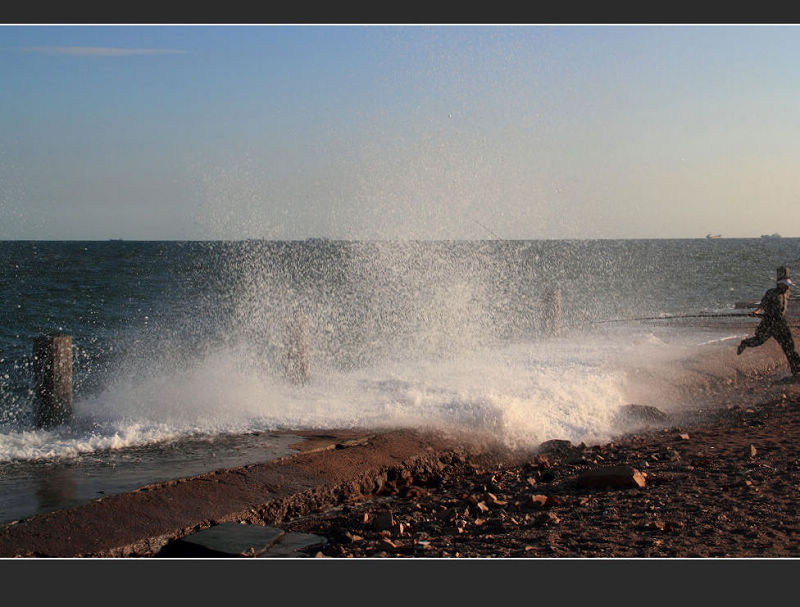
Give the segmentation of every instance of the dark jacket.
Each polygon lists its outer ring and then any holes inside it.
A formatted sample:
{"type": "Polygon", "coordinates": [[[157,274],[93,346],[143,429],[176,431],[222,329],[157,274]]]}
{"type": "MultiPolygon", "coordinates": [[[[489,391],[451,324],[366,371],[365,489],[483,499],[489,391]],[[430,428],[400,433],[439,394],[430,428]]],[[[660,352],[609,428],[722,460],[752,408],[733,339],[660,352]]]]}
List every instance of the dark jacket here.
{"type": "Polygon", "coordinates": [[[782,293],[778,287],[767,290],[761,301],[756,313],[762,320],[766,324],[773,324],[784,323],[788,306],[789,294],[788,290],[782,293]]]}

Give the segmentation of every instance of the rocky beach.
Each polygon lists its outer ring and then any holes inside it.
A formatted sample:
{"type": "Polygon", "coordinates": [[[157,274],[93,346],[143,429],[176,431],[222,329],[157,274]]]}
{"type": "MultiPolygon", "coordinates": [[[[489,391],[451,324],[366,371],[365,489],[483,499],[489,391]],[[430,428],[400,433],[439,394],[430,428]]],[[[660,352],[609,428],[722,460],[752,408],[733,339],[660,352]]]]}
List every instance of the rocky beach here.
{"type": "Polygon", "coordinates": [[[101,497],[79,506],[8,522],[0,530],[0,558],[189,558],[194,556],[365,559],[422,559],[495,558],[507,559],[612,558],[796,558],[800,553],[797,497],[800,490],[800,385],[787,380],[779,347],[771,342],[749,357],[736,357],[728,346],[715,365],[704,364],[705,385],[693,388],[705,405],[680,414],[634,403],[619,408],[631,430],[604,444],[575,444],[555,437],[530,450],[510,449],[492,441],[492,437],[401,429],[394,431],[336,430],[304,433],[293,455],[261,463],[148,485],[134,491],[101,497]],[[228,548],[194,554],[185,548],[209,529],[228,537],[228,548]]]}

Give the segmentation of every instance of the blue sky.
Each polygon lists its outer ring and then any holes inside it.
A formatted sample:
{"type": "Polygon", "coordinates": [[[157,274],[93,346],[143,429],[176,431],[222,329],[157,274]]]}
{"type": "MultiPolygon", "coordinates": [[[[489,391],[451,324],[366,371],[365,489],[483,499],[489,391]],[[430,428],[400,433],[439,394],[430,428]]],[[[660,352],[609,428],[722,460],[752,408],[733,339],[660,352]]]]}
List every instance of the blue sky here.
{"type": "Polygon", "coordinates": [[[0,239],[47,239],[386,238],[699,238],[710,232],[738,238],[776,232],[800,237],[800,112],[800,30],[795,26],[532,26],[208,26],[3,26],[0,32],[0,239]]]}

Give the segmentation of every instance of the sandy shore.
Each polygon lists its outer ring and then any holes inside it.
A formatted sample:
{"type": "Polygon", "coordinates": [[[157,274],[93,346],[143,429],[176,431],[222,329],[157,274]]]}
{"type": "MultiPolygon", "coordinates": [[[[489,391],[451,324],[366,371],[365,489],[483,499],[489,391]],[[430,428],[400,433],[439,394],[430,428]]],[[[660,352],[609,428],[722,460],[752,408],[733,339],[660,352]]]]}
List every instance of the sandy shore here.
{"type": "Polygon", "coordinates": [[[796,502],[800,491],[800,384],[778,382],[786,373],[778,346],[768,345],[748,357],[736,357],[728,346],[712,367],[703,365],[701,393],[710,403],[685,416],[669,411],[664,419],[640,419],[637,428],[607,444],[586,446],[556,442],[523,451],[508,451],[486,439],[409,431],[335,431],[307,434],[296,455],[269,462],[150,485],[136,491],[100,498],[84,505],[16,521],[0,528],[0,557],[164,557],[174,540],[225,521],[264,525],[323,536],[327,543],[304,554],[309,557],[359,558],[558,557],[800,557],[800,527],[796,502]],[[617,475],[592,484],[586,475],[616,468],[617,475]]]}

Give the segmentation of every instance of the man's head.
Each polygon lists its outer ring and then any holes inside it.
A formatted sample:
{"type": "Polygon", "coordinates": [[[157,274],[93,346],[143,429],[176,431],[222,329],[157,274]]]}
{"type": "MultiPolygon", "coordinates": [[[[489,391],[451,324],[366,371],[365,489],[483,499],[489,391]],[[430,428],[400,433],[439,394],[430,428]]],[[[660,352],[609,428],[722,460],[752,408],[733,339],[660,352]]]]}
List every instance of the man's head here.
{"type": "Polygon", "coordinates": [[[776,282],[779,289],[783,292],[787,291],[790,287],[794,285],[794,283],[788,278],[780,280],[776,282]]]}

